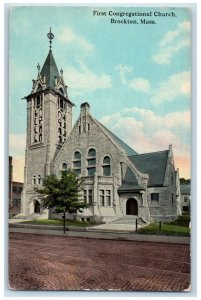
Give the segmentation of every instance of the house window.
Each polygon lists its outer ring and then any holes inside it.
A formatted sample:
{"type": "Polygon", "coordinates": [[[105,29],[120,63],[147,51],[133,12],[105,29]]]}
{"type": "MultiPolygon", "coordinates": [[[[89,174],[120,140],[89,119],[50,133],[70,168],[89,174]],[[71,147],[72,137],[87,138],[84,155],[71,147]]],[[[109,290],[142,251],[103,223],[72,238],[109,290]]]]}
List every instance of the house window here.
{"type": "Polygon", "coordinates": [[[84,201],[86,205],[87,202],[87,190],[84,190],[84,201]]]}
{"type": "Polygon", "coordinates": [[[100,206],[104,206],[105,202],[103,201],[105,201],[104,196],[104,190],[100,190],[100,206]]]}
{"type": "Polygon", "coordinates": [[[90,190],[92,189],[88,190],[88,203],[91,204],[92,204],[93,200],[92,190],[90,190]]]}
{"type": "Polygon", "coordinates": [[[158,201],[159,201],[159,193],[151,193],[151,200],[158,201]]]}
{"type": "Polygon", "coordinates": [[[105,156],[103,160],[103,176],[110,176],[111,174],[110,159],[110,157],[109,156],[105,156]]]}
{"type": "Polygon", "coordinates": [[[184,212],[188,212],[189,210],[188,206],[183,206],[182,208],[184,212]]]}
{"type": "Polygon", "coordinates": [[[188,202],[188,197],[184,197],[184,202],[188,202]]]}
{"type": "Polygon", "coordinates": [[[22,187],[18,186],[14,186],[14,184],[12,188],[13,193],[21,194],[22,191],[22,187]]]}
{"type": "Polygon", "coordinates": [[[91,168],[93,167],[89,168],[87,168],[88,174],[88,176],[94,176],[96,171],[96,168],[95,167],[91,168]]]}
{"type": "Polygon", "coordinates": [[[77,150],[74,154],[73,167],[76,174],[79,175],[81,174],[81,153],[78,151],[77,150]]]}
{"type": "Polygon", "coordinates": [[[21,199],[14,198],[13,200],[12,198],[12,203],[14,207],[18,207],[18,209],[21,205],[21,199]]]}
{"type": "Polygon", "coordinates": [[[100,190],[99,197],[99,202],[100,206],[111,206],[111,190],[100,190]]]}
{"type": "Polygon", "coordinates": [[[88,176],[94,176],[96,172],[96,151],[95,149],[91,149],[88,151],[87,164],[87,170],[88,176]]]}
{"type": "Polygon", "coordinates": [[[88,205],[92,205],[93,201],[93,193],[92,189],[88,189],[90,190],[84,190],[84,202],[90,204],[88,205]]]}
{"type": "Polygon", "coordinates": [[[111,206],[111,191],[110,190],[106,190],[106,200],[105,204],[106,202],[106,206],[111,206]]]}

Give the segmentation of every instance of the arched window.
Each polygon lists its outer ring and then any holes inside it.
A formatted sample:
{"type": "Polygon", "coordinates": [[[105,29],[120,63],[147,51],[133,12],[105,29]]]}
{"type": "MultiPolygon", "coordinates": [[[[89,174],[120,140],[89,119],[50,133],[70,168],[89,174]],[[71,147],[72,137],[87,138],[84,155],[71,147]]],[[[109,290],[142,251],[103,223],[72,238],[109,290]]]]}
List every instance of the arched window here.
{"type": "Polygon", "coordinates": [[[36,183],[36,177],[37,176],[33,175],[32,182],[33,185],[37,184],[36,183]]]}
{"type": "Polygon", "coordinates": [[[79,151],[75,151],[73,161],[73,166],[74,170],[77,175],[81,174],[81,153],[79,151]]]}
{"type": "Polygon", "coordinates": [[[96,150],[92,148],[88,151],[87,162],[87,170],[88,176],[94,176],[94,175],[96,171],[96,150]]]}
{"type": "Polygon", "coordinates": [[[91,148],[88,152],[88,157],[95,157],[96,155],[96,150],[92,148],[92,150],[91,148]]]}
{"type": "Polygon", "coordinates": [[[103,167],[102,165],[103,169],[103,176],[110,176],[111,174],[110,158],[109,156],[105,156],[103,160],[103,167]]]}
{"type": "Polygon", "coordinates": [[[67,164],[68,163],[64,162],[62,164],[62,170],[65,171],[67,170],[67,164]]]}
{"type": "Polygon", "coordinates": [[[41,183],[41,176],[39,174],[37,180],[38,178],[38,185],[42,184],[41,183]]]}

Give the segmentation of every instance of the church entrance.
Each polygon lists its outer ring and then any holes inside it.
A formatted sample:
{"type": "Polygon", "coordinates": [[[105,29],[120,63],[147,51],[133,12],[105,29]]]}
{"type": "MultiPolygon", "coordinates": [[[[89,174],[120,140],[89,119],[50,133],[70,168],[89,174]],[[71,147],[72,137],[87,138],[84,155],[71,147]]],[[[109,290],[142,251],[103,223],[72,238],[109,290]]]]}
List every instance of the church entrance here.
{"type": "Polygon", "coordinates": [[[34,213],[40,213],[40,204],[38,200],[35,200],[34,207],[34,213]]]}
{"type": "Polygon", "coordinates": [[[133,198],[129,198],[126,203],[126,215],[138,215],[138,205],[137,200],[133,198]]]}

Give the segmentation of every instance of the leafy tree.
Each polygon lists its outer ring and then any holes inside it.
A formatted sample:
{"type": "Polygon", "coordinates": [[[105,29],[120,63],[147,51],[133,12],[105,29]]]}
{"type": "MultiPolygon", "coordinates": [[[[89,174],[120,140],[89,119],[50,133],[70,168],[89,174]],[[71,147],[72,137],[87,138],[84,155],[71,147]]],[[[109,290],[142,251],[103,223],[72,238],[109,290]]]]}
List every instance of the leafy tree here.
{"type": "Polygon", "coordinates": [[[180,184],[186,185],[191,184],[191,180],[190,179],[180,178],[180,184]]]}
{"type": "Polygon", "coordinates": [[[41,203],[41,207],[50,209],[53,208],[58,212],[63,212],[64,222],[64,234],[65,232],[65,216],[66,212],[71,214],[72,213],[77,213],[77,211],[82,212],[85,207],[86,209],[87,205],[83,200],[82,193],[81,194],[82,189],[83,179],[78,178],[76,174],[73,171],[70,170],[66,171],[61,171],[59,178],[55,175],[50,175],[46,177],[43,181],[43,188],[37,188],[36,190],[40,195],[41,203]]]}

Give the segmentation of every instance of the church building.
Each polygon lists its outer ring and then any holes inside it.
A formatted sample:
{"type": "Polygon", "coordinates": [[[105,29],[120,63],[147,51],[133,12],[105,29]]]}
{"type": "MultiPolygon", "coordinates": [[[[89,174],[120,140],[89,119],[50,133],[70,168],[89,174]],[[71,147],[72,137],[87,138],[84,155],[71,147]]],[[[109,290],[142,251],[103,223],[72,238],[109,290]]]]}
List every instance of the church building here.
{"type": "Polygon", "coordinates": [[[77,175],[84,179],[84,199],[90,206],[82,212],[76,215],[77,219],[109,222],[123,217],[130,216],[140,217],[143,221],[148,222],[155,220],[163,220],[174,219],[179,214],[179,175],[174,165],[172,146],[165,150],[149,153],[139,154],[94,118],[88,102],[81,103],[79,118],[72,128],[72,110],[74,105],[69,98],[62,70],[59,72],[53,56],[51,44],[54,37],[50,30],[48,37],[50,41],[50,49],[42,68],[38,65],[38,74],[36,80],[33,80],[32,92],[26,97],[27,105],[27,131],[24,176],[24,186],[22,198],[22,215],[27,216],[34,215],[47,218],[47,210],[42,211],[39,198],[34,189],[41,186],[44,177],[51,174],[58,175],[61,170],[73,169],[77,175]]]}

